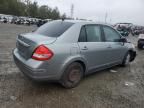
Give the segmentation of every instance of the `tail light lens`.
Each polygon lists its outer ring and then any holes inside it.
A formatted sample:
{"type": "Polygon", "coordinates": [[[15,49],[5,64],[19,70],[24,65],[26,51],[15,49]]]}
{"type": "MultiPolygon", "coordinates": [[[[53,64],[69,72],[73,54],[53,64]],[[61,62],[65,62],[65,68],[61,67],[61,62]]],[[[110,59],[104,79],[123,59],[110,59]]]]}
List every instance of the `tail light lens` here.
{"type": "Polygon", "coordinates": [[[32,56],[33,59],[42,61],[51,59],[54,54],[53,53],[50,49],[43,45],[41,45],[37,47],[34,52],[32,56]]]}

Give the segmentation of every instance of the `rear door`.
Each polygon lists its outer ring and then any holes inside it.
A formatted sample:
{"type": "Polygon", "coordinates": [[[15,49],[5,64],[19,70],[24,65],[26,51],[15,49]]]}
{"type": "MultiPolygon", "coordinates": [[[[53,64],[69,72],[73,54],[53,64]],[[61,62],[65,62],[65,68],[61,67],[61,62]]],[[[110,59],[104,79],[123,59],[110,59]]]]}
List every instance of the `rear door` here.
{"type": "Polygon", "coordinates": [[[106,60],[108,60],[109,64],[115,64],[121,62],[123,58],[126,53],[127,49],[124,45],[124,43],[120,42],[118,42],[121,37],[121,35],[115,30],[111,27],[107,26],[103,26],[103,31],[105,39],[105,45],[107,46],[108,50],[107,49],[108,53],[107,51],[108,55],[106,56],[110,57],[106,60]]]}
{"type": "Polygon", "coordinates": [[[104,40],[100,25],[84,25],[86,26],[82,26],[79,38],[79,42],[78,42],[80,49],[82,57],[86,59],[88,67],[88,70],[91,71],[95,71],[95,69],[99,68],[107,64],[108,62],[108,60],[106,60],[110,57],[107,56],[107,53],[109,49],[107,49],[107,45],[106,47],[104,43],[103,39],[104,40]]]}

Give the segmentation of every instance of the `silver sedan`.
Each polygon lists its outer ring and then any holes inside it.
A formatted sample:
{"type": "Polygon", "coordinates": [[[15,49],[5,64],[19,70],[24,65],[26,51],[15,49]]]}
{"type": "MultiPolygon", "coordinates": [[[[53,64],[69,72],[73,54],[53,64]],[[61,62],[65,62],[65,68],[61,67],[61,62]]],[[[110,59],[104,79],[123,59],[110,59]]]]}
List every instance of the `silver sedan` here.
{"type": "Polygon", "coordinates": [[[86,75],[103,69],[109,68],[116,65],[121,65],[125,66],[135,59],[136,53],[135,49],[133,44],[129,42],[123,37],[114,29],[110,26],[93,22],[84,21],[64,20],[57,20],[45,24],[39,28],[35,31],[31,33],[22,34],[18,35],[17,40],[16,47],[13,53],[14,60],[19,69],[28,77],[34,80],[39,81],[44,81],[44,80],[60,82],[63,86],[67,88],[71,88],[77,86],[82,78],[86,75]]]}

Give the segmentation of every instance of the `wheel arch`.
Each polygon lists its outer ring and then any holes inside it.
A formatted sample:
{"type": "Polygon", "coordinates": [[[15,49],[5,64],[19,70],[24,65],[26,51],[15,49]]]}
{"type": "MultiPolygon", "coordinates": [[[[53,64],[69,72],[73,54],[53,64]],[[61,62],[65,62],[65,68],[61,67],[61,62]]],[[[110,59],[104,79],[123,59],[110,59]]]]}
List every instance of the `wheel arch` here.
{"type": "Polygon", "coordinates": [[[128,52],[130,53],[130,62],[134,60],[136,56],[136,52],[135,52],[131,49],[130,48],[128,52]]]}
{"type": "Polygon", "coordinates": [[[63,68],[61,74],[61,78],[63,75],[63,74],[68,66],[73,63],[76,62],[80,63],[84,69],[84,76],[87,71],[87,64],[86,60],[82,59],[84,58],[79,57],[77,58],[73,58],[69,59],[66,61],[65,62],[63,65],[63,68]]]}
{"type": "Polygon", "coordinates": [[[79,60],[77,60],[73,62],[77,62],[81,64],[84,70],[84,75],[86,71],[86,65],[83,61],[79,60]]]}
{"type": "Polygon", "coordinates": [[[131,49],[129,49],[126,53],[123,59],[124,60],[126,55],[129,53],[130,55],[130,62],[133,61],[136,55],[136,53],[131,49]]]}

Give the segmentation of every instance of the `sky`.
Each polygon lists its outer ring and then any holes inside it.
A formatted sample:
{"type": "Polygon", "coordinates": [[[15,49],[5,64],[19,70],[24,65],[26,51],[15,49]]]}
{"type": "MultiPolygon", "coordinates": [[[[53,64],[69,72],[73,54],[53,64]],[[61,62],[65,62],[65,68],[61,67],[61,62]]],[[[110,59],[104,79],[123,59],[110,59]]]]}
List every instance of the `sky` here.
{"type": "Polygon", "coordinates": [[[144,0],[30,0],[33,1],[37,1],[39,5],[47,5],[53,8],[57,6],[61,13],[66,13],[67,17],[71,15],[71,7],[72,3],[74,5],[74,9],[73,16],[75,18],[86,19],[95,21],[100,22],[105,22],[105,17],[107,13],[107,20],[106,18],[107,23],[113,23],[111,24],[122,22],[126,22],[133,23],[139,25],[143,25],[144,27],[144,0]]]}

